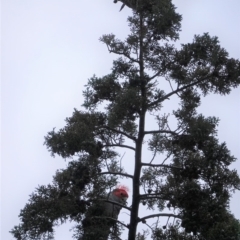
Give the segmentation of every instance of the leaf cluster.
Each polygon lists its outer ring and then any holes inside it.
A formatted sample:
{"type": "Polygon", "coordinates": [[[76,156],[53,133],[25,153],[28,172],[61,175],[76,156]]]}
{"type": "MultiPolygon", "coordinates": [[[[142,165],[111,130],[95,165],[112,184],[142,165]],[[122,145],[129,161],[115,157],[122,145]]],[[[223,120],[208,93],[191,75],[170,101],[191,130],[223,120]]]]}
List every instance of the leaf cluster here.
{"type": "Polygon", "coordinates": [[[228,168],[236,159],[232,156],[225,143],[219,143],[217,136],[218,117],[205,117],[197,112],[202,97],[210,93],[227,94],[240,84],[240,62],[236,59],[229,58],[226,50],[220,47],[218,37],[212,37],[207,33],[194,36],[192,43],[182,44],[179,50],[169,42],[178,40],[181,16],[175,12],[175,8],[170,0],[154,0],[148,1],[121,1],[133,9],[133,15],[128,18],[130,33],[125,40],[118,40],[114,34],[103,35],[100,39],[107,47],[109,52],[119,56],[114,60],[111,73],[101,77],[94,76],[90,78],[83,93],[85,111],[75,110],[72,116],[66,119],[66,126],[57,131],[51,130],[45,138],[45,143],[52,156],[56,154],[71,160],[67,169],[57,172],[52,185],[39,187],[30,197],[30,201],[20,213],[21,224],[11,231],[16,239],[36,239],[53,238],[53,227],[69,219],[77,222],[75,238],[106,238],[109,234],[106,229],[112,226],[112,236],[118,236],[120,229],[112,225],[112,221],[102,218],[100,199],[115,185],[120,177],[129,177],[133,182],[133,196],[129,232],[136,237],[136,227],[139,222],[147,224],[147,218],[158,217],[179,218],[178,224],[168,224],[159,229],[158,223],[152,233],[152,239],[208,239],[239,239],[239,223],[229,211],[229,200],[233,191],[240,188],[240,179],[236,171],[228,168]],[[119,147],[134,151],[135,155],[133,161],[135,165],[134,175],[124,172],[116,150],[119,147]],[[174,96],[178,97],[179,105],[172,113],[159,115],[166,101],[170,100],[174,96]],[[151,210],[157,209],[156,214],[138,218],[139,203],[151,210]],[[153,155],[152,159],[142,159],[142,145],[148,143],[148,149],[153,155]],[[145,128],[147,124],[146,117],[155,116],[157,128],[148,125],[148,132],[145,128]],[[93,227],[92,235],[84,234],[85,227],[93,227]],[[168,116],[175,118],[176,127],[171,126],[168,116]],[[172,213],[162,213],[167,207],[172,213]],[[96,225],[102,226],[95,229],[96,225]]]}

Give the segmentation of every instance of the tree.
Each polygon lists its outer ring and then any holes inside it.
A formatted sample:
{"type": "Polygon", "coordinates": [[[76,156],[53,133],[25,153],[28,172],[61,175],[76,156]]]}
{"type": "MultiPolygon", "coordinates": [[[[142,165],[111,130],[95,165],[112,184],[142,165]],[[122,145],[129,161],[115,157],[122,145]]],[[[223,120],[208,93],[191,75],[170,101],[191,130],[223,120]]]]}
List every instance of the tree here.
{"type": "MultiPolygon", "coordinates": [[[[236,170],[229,170],[229,165],[236,160],[231,154],[225,143],[219,143],[217,136],[217,127],[220,120],[215,117],[205,117],[197,112],[197,108],[201,103],[201,98],[211,93],[223,95],[230,94],[232,88],[238,87],[240,83],[240,61],[229,57],[227,51],[220,46],[217,37],[212,37],[207,33],[194,36],[193,43],[183,44],[179,50],[173,44],[179,37],[181,17],[176,11],[170,0],[152,1],[144,8],[146,1],[139,1],[128,20],[131,32],[124,41],[117,39],[114,34],[103,35],[100,40],[106,45],[110,53],[118,55],[109,74],[100,78],[95,75],[89,79],[84,92],[85,101],[83,105],[85,110],[74,110],[72,117],[66,118],[66,126],[58,131],[52,130],[45,138],[45,143],[50,152],[69,159],[69,168],[57,172],[51,185],[39,187],[30,197],[30,201],[20,213],[21,224],[10,231],[16,239],[53,239],[53,227],[69,219],[77,223],[74,238],[81,239],[85,219],[88,215],[94,219],[101,219],[101,203],[105,201],[107,193],[117,185],[121,176],[132,180],[132,200],[131,207],[122,206],[130,215],[129,225],[116,221],[109,236],[115,239],[119,237],[122,227],[129,228],[128,240],[146,239],[146,234],[137,234],[137,226],[141,222],[151,227],[151,239],[240,239],[240,224],[229,211],[229,202],[232,191],[240,189],[240,179],[236,170]],[[120,147],[134,152],[134,170],[132,174],[125,171],[117,151],[120,147]],[[165,102],[172,100],[173,95],[179,98],[179,105],[174,108],[171,114],[165,114],[161,112],[165,102]],[[155,213],[139,218],[139,206],[155,209],[155,213]],[[167,218],[167,224],[161,227],[157,220],[154,227],[148,225],[149,219],[157,219],[162,217],[167,218]],[[152,159],[142,159],[145,144],[153,155],[152,159]],[[156,127],[147,126],[146,116],[155,118],[156,127]],[[165,83],[170,84],[168,89],[165,83]],[[169,212],[163,212],[168,208],[169,212]]],[[[97,240],[102,227],[101,221],[98,221],[99,228],[92,229],[97,240]]]]}

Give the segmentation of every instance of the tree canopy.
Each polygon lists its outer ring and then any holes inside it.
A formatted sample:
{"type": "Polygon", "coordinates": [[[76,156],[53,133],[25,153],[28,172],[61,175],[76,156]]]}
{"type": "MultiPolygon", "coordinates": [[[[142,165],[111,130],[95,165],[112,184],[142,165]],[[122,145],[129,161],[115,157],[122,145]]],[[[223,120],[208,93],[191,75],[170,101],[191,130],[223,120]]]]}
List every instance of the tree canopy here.
{"type": "Polygon", "coordinates": [[[52,183],[46,186],[40,186],[30,195],[30,199],[19,215],[21,223],[10,231],[16,239],[54,239],[54,226],[64,223],[67,219],[76,222],[74,238],[81,239],[83,223],[87,216],[99,216],[102,202],[109,191],[118,184],[121,177],[128,178],[132,183],[132,200],[131,207],[123,206],[130,216],[127,224],[118,221],[110,236],[113,240],[119,237],[123,228],[128,228],[128,240],[147,239],[144,233],[137,234],[137,227],[140,222],[146,224],[150,229],[150,239],[200,239],[213,240],[240,239],[240,223],[229,210],[229,203],[232,192],[240,189],[240,179],[236,170],[230,170],[229,166],[237,159],[231,154],[225,143],[220,143],[217,137],[218,117],[205,117],[196,111],[201,103],[201,98],[211,93],[223,95],[230,94],[232,88],[238,87],[240,83],[240,61],[229,57],[227,51],[220,46],[218,38],[207,33],[194,36],[193,41],[178,48],[173,45],[178,40],[182,17],[178,13],[170,0],[154,0],[150,1],[138,0],[132,15],[127,18],[131,32],[124,41],[111,34],[103,35],[99,40],[107,46],[108,51],[118,56],[113,62],[111,72],[103,77],[94,76],[90,78],[83,93],[85,99],[82,110],[75,109],[71,117],[66,118],[66,124],[62,129],[50,131],[45,138],[45,144],[52,155],[58,154],[69,161],[68,168],[57,171],[52,183]],[[134,158],[129,160],[134,164],[134,172],[130,173],[121,164],[121,159],[118,151],[120,147],[134,152],[134,158]],[[171,114],[163,112],[164,103],[171,101],[174,96],[180,100],[178,105],[174,104],[171,114]],[[154,214],[139,218],[139,207],[154,210],[154,214]],[[161,227],[157,220],[162,217],[168,218],[167,224],[161,227]],[[149,151],[154,156],[150,159],[143,159],[143,151],[149,151]],[[148,225],[148,219],[157,219],[153,227],[148,225]],[[149,125],[146,117],[154,119],[156,124],[149,125]]]}

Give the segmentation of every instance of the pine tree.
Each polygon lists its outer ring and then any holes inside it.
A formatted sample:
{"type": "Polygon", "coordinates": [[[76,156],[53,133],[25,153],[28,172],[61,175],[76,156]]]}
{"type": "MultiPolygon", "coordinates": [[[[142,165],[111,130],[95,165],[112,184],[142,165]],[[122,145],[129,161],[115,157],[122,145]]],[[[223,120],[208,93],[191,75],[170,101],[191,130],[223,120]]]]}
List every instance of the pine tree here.
{"type": "MultiPolygon", "coordinates": [[[[57,171],[52,185],[38,187],[20,214],[21,224],[10,231],[16,239],[53,239],[53,227],[69,219],[77,223],[74,237],[80,240],[86,216],[101,217],[101,202],[107,194],[118,182],[120,177],[129,178],[132,182],[132,199],[131,208],[125,207],[129,211],[130,217],[128,225],[118,222],[112,227],[111,236],[114,240],[121,232],[121,227],[129,228],[128,240],[146,239],[145,234],[137,234],[137,227],[140,222],[147,224],[148,219],[168,218],[167,224],[161,227],[157,223],[151,230],[151,238],[155,240],[166,239],[202,239],[213,240],[240,239],[240,222],[229,212],[229,202],[232,191],[240,189],[240,179],[236,170],[230,170],[229,165],[236,160],[231,154],[225,143],[219,143],[217,136],[217,127],[220,120],[215,117],[205,117],[196,111],[201,103],[201,98],[211,93],[223,95],[230,94],[232,88],[236,88],[240,83],[240,62],[228,56],[227,51],[220,46],[218,38],[205,33],[201,35],[195,35],[192,43],[182,44],[179,50],[172,44],[179,39],[181,17],[170,0],[160,0],[144,1],[138,0],[132,16],[128,17],[130,33],[124,41],[117,39],[114,34],[103,35],[100,40],[106,45],[110,53],[115,53],[119,57],[113,61],[113,67],[108,75],[101,77],[94,76],[90,78],[83,93],[85,100],[83,104],[84,110],[74,110],[73,115],[66,119],[66,126],[58,131],[50,131],[45,138],[45,143],[50,152],[70,159],[68,169],[57,171]],[[121,147],[134,152],[134,173],[128,173],[120,163],[118,151],[121,147]],[[165,103],[172,100],[173,95],[179,98],[179,103],[170,114],[164,114],[162,110],[165,103]],[[155,210],[154,214],[139,218],[139,206],[155,210]],[[151,159],[143,159],[142,154],[146,145],[154,157],[151,159]],[[157,128],[149,126],[146,117],[155,119],[157,128]],[[98,202],[100,207],[94,208],[98,202]],[[169,88],[165,87],[168,82],[169,88]]],[[[100,228],[93,230],[97,240],[98,233],[101,229],[101,221],[97,221],[100,228]]]]}

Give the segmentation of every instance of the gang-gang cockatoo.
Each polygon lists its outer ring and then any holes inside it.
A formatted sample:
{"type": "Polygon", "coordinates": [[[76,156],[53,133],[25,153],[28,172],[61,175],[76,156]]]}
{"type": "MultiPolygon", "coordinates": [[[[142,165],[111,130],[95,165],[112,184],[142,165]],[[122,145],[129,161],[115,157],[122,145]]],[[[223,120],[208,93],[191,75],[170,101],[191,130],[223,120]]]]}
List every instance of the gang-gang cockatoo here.
{"type": "Polygon", "coordinates": [[[88,210],[85,218],[82,222],[83,234],[80,239],[83,240],[107,240],[110,233],[110,229],[116,224],[115,218],[117,221],[119,213],[122,207],[113,203],[114,202],[118,204],[125,205],[128,198],[128,191],[127,187],[123,186],[119,186],[107,195],[106,201],[98,203],[92,205],[88,210]]]}
{"type": "Polygon", "coordinates": [[[122,2],[122,7],[121,5],[120,11],[126,6],[130,8],[135,11],[144,10],[151,11],[153,5],[158,1],[160,0],[114,0],[114,3],[121,2],[122,2]]]}
{"type": "Polygon", "coordinates": [[[117,3],[119,1],[123,3],[121,7],[120,12],[124,7],[125,5],[132,9],[136,10],[137,6],[137,4],[138,0],[114,0],[114,3],[117,3]]]}

